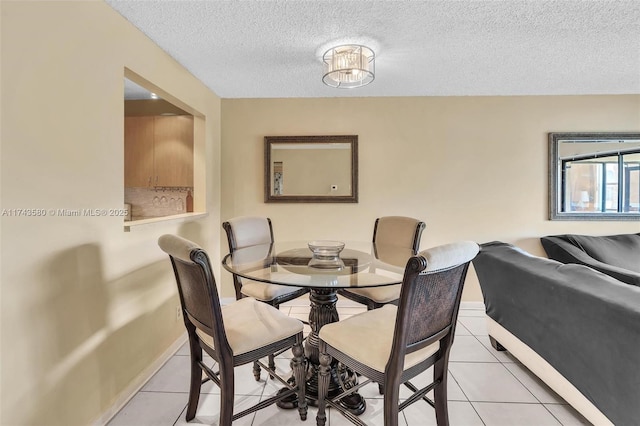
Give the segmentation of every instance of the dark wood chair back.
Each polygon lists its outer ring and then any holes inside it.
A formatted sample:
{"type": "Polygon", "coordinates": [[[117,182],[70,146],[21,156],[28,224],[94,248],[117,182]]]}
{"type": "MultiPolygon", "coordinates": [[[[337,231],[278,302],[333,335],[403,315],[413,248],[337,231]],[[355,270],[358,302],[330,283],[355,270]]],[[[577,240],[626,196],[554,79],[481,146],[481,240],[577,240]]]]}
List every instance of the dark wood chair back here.
{"type": "Polygon", "coordinates": [[[223,353],[228,356],[232,356],[232,351],[227,340],[221,310],[221,305],[215,280],[207,253],[202,249],[194,246],[190,241],[174,235],[163,235],[159,240],[159,247],[169,255],[174,272],[183,313],[183,317],[190,339],[198,339],[196,328],[213,337],[214,346],[220,358],[224,358],[223,353]]]}
{"type": "Polygon", "coordinates": [[[358,419],[342,407],[338,401],[371,381],[377,382],[384,397],[384,424],[388,426],[398,425],[398,412],[417,401],[424,400],[435,408],[437,425],[448,425],[447,392],[447,375],[449,354],[453,341],[463,287],[469,265],[479,251],[478,244],[470,240],[437,246],[412,256],[407,262],[396,310],[390,307],[372,310],[337,323],[325,325],[319,333],[320,366],[318,370],[319,391],[317,425],[322,426],[326,423],[326,404],[330,405],[356,424],[361,424],[358,419]],[[327,400],[331,364],[337,361],[343,363],[369,379],[363,383],[327,400]],[[433,382],[420,390],[409,381],[423,372],[433,365],[433,382]],[[379,345],[368,347],[369,342],[354,334],[353,339],[345,338],[350,330],[366,338],[376,333],[382,333],[379,345]],[[399,404],[401,383],[414,393],[399,404]],[[380,355],[388,356],[382,372],[382,361],[374,355],[377,349],[380,355]],[[364,347],[373,352],[364,353],[355,349],[364,347]],[[425,396],[431,391],[435,394],[433,401],[425,396]],[[396,324],[390,326],[393,316],[396,324]],[[368,329],[366,324],[373,324],[368,329]]]}
{"type": "Polygon", "coordinates": [[[453,341],[463,287],[470,261],[446,269],[434,271],[428,271],[428,260],[421,256],[411,257],[406,268],[399,301],[393,347],[387,369],[390,374],[394,369],[398,375],[403,371],[403,362],[405,355],[430,345],[436,341],[440,341],[440,352],[447,352],[453,341]]]}
{"type": "Polygon", "coordinates": [[[161,249],[169,255],[175,276],[185,324],[189,338],[191,369],[191,377],[186,415],[187,422],[195,417],[201,390],[203,373],[220,387],[221,395],[220,425],[231,425],[234,420],[266,407],[283,399],[297,396],[299,413],[302,420],[306,420],[307,410],[305,398],[303,335],[302,324],[297,320],[290,318],[276,309],[250,298],[227,305],[225,312],[230,335],[236,330],[236,335],[232,340],[237,353],[231,348],[226,331],[216,284],[209,259],[205,251],[192,242],[176,235],[167,234],[160,237],[158,243],[161,249]],[[287,385],[287,389],[234,415],[234,367],[248,363],[254,362],[253,374],[256,380],[260,380],[260,368],[267,368],[271,376],[287,385]],[[289,385],[276,371],[273,354],[282,352],[292,349],[294,357],[291,364],[298,386],[289,385]],[[219,371],[215,372],[204,361],[203,350],[217,362],[219,371]],[[268,367],[259,361],[265,357],[270,358],[268,367]],[[260,335],[248,333],[251,329],[259,331],[260,335]],[[243,331],[237,336],[238,328],[243,331]],[[253,304],[261,304],[259,309],[253,304]],[[255,318],[250,315],[257,312],[255,318]]]}

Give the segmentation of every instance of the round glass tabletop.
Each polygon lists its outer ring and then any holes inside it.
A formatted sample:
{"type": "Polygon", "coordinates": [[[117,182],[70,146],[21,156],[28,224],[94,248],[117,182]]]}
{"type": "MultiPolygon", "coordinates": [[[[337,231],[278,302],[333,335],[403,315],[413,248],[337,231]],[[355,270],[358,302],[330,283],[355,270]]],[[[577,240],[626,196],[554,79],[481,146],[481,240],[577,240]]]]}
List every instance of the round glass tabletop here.
{"type": "Polygon", "coordinates": [[[370,242],[344,242],[344,248],[339,247],[339,253],[333,252],[333,248],[340,245],[330,241],[297,241],[295,242],[277,242],[272,244],[258,245],[236,250],[233,254],[225,255],[222,264],[226,270],[244,278],[268,283],[309,288],[362,288],[398,284],[402,282],[406,262],[413,255],[412,250],[394,246],[376,245],[370,242]],[[311,248],[316,251],[315,256],[311,248]]]}

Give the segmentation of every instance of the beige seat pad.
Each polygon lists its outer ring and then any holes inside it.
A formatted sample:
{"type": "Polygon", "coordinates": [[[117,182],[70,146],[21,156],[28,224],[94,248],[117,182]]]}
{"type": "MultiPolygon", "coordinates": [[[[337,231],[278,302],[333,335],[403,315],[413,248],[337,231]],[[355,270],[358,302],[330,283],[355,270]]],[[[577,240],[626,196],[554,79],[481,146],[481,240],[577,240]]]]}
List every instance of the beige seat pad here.
{"type": "MultiPolygon", "coordinates": [[[[299,320],[290,317],[271,306],[251,298],[244,298],[231,304],[222,307],[222,314],[227,338],[235,356],[243,354],[297,334],[303,330],[303,324],[299,320]]],[[[197,333],[204,343],[213,348],[214,346],[213,338],[202,331],[198,329],[197,333]]]]}
{"type": "Polygon", "coordinates": [[[244,280],[242,282],[241,293],[248,297],[252,297],[258,300],[266,301],[270,301],[278,297],[291,293],[300,289],[300,287],[296,287],[283,285],[270,284],[258,281],[244,280]]]}
{"type": "Polygon", "coordinates": [[[399,299],[400,296],[401,284],[396,284],[398,285],[393,285],[377,287],[351,288],[347,290],[352,293],[366,297],[378,303],[388,303],[395,300],[399,299]]]}
{"type": "MultiPolygon", "coordinates": [[[[345,320],[325,325],[321,329],[319,335],[320,339],[359,362],[383,373],[390,356],[396,319],[397,307],[393,305],[385,305],[384,307],[353,316],[345,320]]],[[[408,354],[405,358],[404,369],[414,366],[438,351],[439,347],[439,341],[418,351],[408,354]]]]}

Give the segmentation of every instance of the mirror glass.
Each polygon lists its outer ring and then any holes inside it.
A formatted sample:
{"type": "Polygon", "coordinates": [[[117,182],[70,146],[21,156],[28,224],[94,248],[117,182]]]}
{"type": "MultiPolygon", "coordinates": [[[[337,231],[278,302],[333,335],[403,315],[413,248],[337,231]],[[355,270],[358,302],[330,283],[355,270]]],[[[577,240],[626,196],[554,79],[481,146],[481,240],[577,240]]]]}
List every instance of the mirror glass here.
{"type": "Polygon", "coordinates": [[[640,133],[549,133],[550,166],[549,187],[550,199],[550,220],[640,220],[640,133]]]}
{"type": "Polygon", "coordinates": [[[299,136],[265,137],[265,202],[335,202],[358,203],[357,135],[341,135],[339,136],[299,136]]]}

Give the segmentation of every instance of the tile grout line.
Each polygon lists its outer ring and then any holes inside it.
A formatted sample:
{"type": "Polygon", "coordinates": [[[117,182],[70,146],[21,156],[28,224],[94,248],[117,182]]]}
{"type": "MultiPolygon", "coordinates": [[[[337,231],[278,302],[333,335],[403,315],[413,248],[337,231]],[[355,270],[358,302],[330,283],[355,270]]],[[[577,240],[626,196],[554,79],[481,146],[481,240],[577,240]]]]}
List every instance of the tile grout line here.
{"type": "MultiPolygon", "coordinates": [[[[502,364],[504,364],[499,358],[492,353],[492,351],[487,348],[478,337],[478,336],[472,333],[473,337],[477,340],[480,345],[487,350],[496,361],[502,364]]],[[[483,334],[482,336],[484,336],[483,334]]],[[[505,367],[506,369],[506,366],[505,367]]]]}
{"type": "MultiPolygon", "coordinates": [[[[538,402],[537,404],[541,405],[560,425],[564,424],[555,416],[553,412],[549,410],[547,406],[530,390],[528,386],[524,383],[508,368],[501,362],[501,363],[510,374],[520,383],[524,386],[527,390],[538,402]]],[[[545,384],[547,383],[542,382],[544,385],[548,387],[549,386],[545,384]]],[[[527,367],[522,364],[523,368],[527,368],[527,367]]],[[[566,404],[557,404],[560,405],[568,405],[566,404]]],[[[553,390],[549,388],[552,392],[553,390]]]]}
{"type": "MultiPolygon", "coordinates": [[[[509,373],[512,376],[533,396],[537,403],[529,403],[532,404],[539,405],[543,406],[546,411],[557,421],[562,425],[562,423],[545,405],[529,388],[526,384],[521,381],[505,364],[505,363],[497,357],[490,351],[488,351],[509,373]]],[[[484,347],[485,347],[476,334],[472,333],[475,339],[484,347]]],[[[503,403],[509,403],[508,401],[503,403]]]]}
{"type": "Polygon", "coordinates": [[[181,410],[176,419],[173,423],[173,426],[175,426],[178,422],[182,416],[185,412],[187,408],[188,404],[188,401],[187,403],[182,410],[181,410]]]}
{"type": "MultiPolygon", "coordinates": [[[[528,403],[526,404],[538,405],[542,405],[547,412],[557,421],[562,425],[562,423],[545,405],[529,388],[525,383],[524,383],[505,365],[506,363],[499,359],[494,354],[489,351],[493,357],[497,359],[497,360],[522,386],[533,396],[537,403],[528,403]]],[[[472,334],[480,344],[484,347],[484,346],[476,334],[472,333],[472,334]]],[[[511,403],[509,402],[500,402],[503,403],[511,403]]]]}
{"type": "MultiPolygon", "coordinates": [[[[448,373],[451,377],[456,383],[456,384],[467,400],[466,402],[468,402],[484,426],[486,426],[486,424],[484,420],[471,401],[458,381],[452,373],[448,370],[448,373]]],[[[447,408],[449,403],[448,399],[448,395],[447,398],[447,408]]]]}

